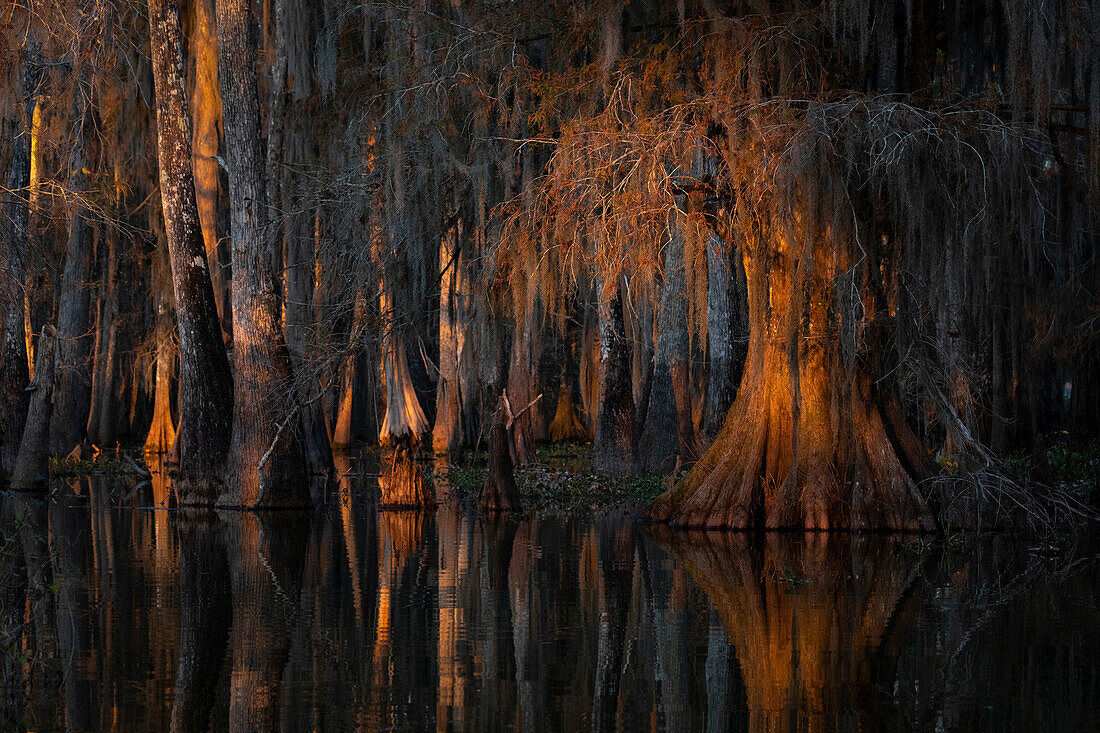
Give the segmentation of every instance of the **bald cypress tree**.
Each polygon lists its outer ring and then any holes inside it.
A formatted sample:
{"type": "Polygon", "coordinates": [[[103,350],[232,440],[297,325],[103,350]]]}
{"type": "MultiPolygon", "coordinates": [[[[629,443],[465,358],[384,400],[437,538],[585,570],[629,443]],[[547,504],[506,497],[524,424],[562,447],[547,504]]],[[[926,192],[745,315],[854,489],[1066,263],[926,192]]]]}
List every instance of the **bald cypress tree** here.
{"type": "Polygon", "coordinates": [[[246,0],[218,0],[216,6],[219,64],[231,214],[233,277],[232,298],[234,346],[234,404],[232,441],[225,477],[226,489],[217,502],[222,505],[260,508],[309,505],[310,501],[298,413],[293,407],[290,358],[280,322],[279,296],[272,264],[264,152],[256,74],[256,41],[252,31],[250,3],[246,0]]]}
{"type": "MultiPolygon", "coordinates": [[[[180,345],[180,403],[179,478],[175,485],[179,503],[214,504],[229,445],[233,387],[219,323],[196,202],[191,153],[191,122],[184,87],[179,8],[177,0],[148,0],[151,46],[156,93],[161,200],[171,267],[180,345]]],[[[164,367],[165,360],[158,360],[158,366],[164,367]]]]}

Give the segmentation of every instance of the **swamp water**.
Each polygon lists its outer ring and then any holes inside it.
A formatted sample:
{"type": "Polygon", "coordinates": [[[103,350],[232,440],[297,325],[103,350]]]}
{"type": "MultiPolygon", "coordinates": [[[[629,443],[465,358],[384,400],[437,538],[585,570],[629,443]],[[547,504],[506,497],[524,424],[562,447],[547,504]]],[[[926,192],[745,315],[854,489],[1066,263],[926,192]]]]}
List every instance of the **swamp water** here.
{"type": "Polygon", "coordinates": [[[293,730],[953,730],[1083,731],[1100,729],[1100,582],[1091,548],[1052,547],[1005,535],[972,540],[777,534],[765,536],[681,533],[643,526],[630,514],[480,518],[461,504],[444,504],[433,512],[378,512],[372,501],[376,479],[348,475],[316,511],[255,514],[158,508],[164,484],[139,487],[104,478],[72,479],[47,499],[15,494],[3,495],[2,726],[38,730],[169,730],[293,730]]]}

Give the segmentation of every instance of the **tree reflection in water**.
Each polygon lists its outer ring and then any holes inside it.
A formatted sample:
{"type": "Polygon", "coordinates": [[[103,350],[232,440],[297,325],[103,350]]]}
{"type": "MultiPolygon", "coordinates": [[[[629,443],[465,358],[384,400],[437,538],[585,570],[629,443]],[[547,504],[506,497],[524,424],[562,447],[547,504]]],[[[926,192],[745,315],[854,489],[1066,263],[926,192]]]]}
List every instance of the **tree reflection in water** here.
{"type": "Polygon", "coordinates": [[[242,513],[168,509],[158,486],[145,493],[95,477],[64,486],[52,499],[13,494],[3,496],[3,614],[3,726],[41,730],[425,730],[538,730],[1005,729],[1096,729],[1100,682],[1094,672],[1100,632],[1094,612],[1099,587],[1091,568],[1018,547],[1009,536],[962,550],[932,550],[905,540],[845,535],[710,535],[644,530],[628,515],[553,517],[478,516],[461,505],[443,503],[434,511],[378,511],[375,486],[354,462],[338,456],[340,485],[326,505],[313,512],[242,513]]]}
{"type": "Polygon", "coordinates": [[[668,533],[663,536],[665,544],[687,568],[696,584],[704,590],[721,617],[736,651],[746,693],[751,730],[808,730],[863,729],[870,722],[860,719],[867,701],[875,695],[871,666],[892,618],[920,568],[919,555],[892,551],[888,540],[828,534],[768,534],[762,546],[753,545],[752,538],[743,534],[668,533]]]}

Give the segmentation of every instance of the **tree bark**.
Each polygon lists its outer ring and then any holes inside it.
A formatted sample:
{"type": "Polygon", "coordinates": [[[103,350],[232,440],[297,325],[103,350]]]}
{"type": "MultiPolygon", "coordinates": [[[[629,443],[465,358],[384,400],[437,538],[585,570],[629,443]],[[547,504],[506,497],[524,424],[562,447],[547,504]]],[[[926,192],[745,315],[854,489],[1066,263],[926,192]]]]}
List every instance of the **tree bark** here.
{"type": "Polygon", "coordinates": [[[217,316],[195,196],[192,168],[190,121],[181,71],[183,67],[178,0],[149,0],[151,47],[157,103],[158,152],[163,215],[171,267],[180,345],[180,395],[179,476],[174,485],[179,504],[212,504],[218,495],[220,473],[225,463],[230,433],[230,407],[233,402],[233,385],[217,316]]]}
{"type": "Polygon", "coordinates": [[[29,406],[29,393],[25,390],[29,379],[23,288],[27,272],[26,253],[30,247],[28,205],[31,159],[30,142],[31,136],[25,128],[33,119],[38,97],[38,61],[34,41],[29,40],[11,76],[14,83],[18,71],[25,105],[16,105],[4,115],[0,140],[11,140],[11,155],[0,223],[0,486],[12,472],[17,458],[29,406]]]}
{"type": "Polygon", "coordinates": [[[193,173],[197,211],[219,322],[226,335],[231,334],[230,282],[221,255],[222,249],[219,245],[218,208],[221,197],[218,162],[219,130],[221,123],[221,104],[217,66],[218,54],[215,23],[214,0],[192,0],[189,4],[188,60],[190,64],[190,108],[192,123],[193,173]]]}
{"type": "Polygon", "coordinates": [[[479,495],[479,508],[483,511],[521,511],[521,504],[518,487],[515,479],[508,438],[508,429],[505,424],[501,407],[490,431],[488,445],[488,462],[486,478],[479,495]]]}
{"type": "Polygon", "coordinates": [[[36,350],[35,378],[33,382],[29,406],[18,453],[13,469],[11,487],[18,490],[31,490],[41,485],[40,477],[47,477],[48,435],[54,386],[56,329],[48,324],[40,334],[36,350]]]}
{"type": "Polygon", "coordinates": [[[731,253],[728,246],[712,227],[707,233],[707,260],[708,278],[707,301],[707,322],[708,374],[704,408],[702,439],[708,443],[714,440],[736,396],[740,372],[744,364],[748,333],[745,293],[745,277],[739,253],[731,253]]]}
{"type": "Polygon", "coordinates": [[[462,448],[463,436],[461,390],[459,371],[465,347],[466,327],[466,291],[465,264],[461,250],[463,243],[463,223],[460,217],[453,228],[440,239],[440,266],[441,270],[439,332],[440,365],[435,419],[432,436],[433,450],[438,453],[449,452],[462,448]]]}
{"type": "Polygon", "coordinates": [[[225,490],[218,500],[219,505],[257,508],[307,506],[310,499],[297,410],[289,403],[293,402],[290,359],[279,322],[279,300],[271,264],[263,148],[256,74],[256,42],[251,30],[250,3],[245,0],[216,0],[219,67],[231,207],[233,264],[234,399],[232,440],[225,475],[225,490]]]}
{"type": "Polygon", "coordinates": [[[173,325],[165,295],[157,296],[155,331],[155,350],[153,415],[144,445],[144,452],[164,455],[171,450],[176,440],[176,427],[172,416],[171,401],[171,383],[175,368],[175,351],[172,343],[173,325]]]}
{"type": "Polygon", "coordinates": [[[914,531],[933,529],[934,519],[901,460],[882,413],[884,401],[876,393],[867,366],[857,364],[849,374],[831,353],[822,337],[804,338],[802,333],[826,334],[829,301],[822,278],[811,278],[806,271],[828,272],[823,246],[799,254],[783,233],[760,233],[762,244],[743,252],[748,282],[750,326],[749,350],[738,396],[715,443],[677,486],[658,497],[647,512],[647,519],[687,527],[746,529],[759,527],[821,529],[839,528],[914,531]]]}
{"type": "Polygon", "coordinates": [[[50,451],[55,455],[64,457],[84,441],[91,400],[91,382],[88,365],[92,341],[90,323],[90,296],[87,284],[91,265],[90,234],[83,202],[80,197],[87,195],[88,175],[87,136],[92,134],[91,107],[86,97],[85,83],[80,83],[74,93],[74,112],[75,132],[69,162],[70,169],[69,188],[75,199],[70,205],[68,241],[64,262],[57,313],[57,360],[53,406],[49,432],[50,451]]]}
{"type": "MultiPolygon", "coordinates": [[[[116,442],[117,427],[116,408],[120,396],[116,389],[118,372],[119,304],[118,290],[119,228],[114,222],[107,222],[104,234],[105,248],[101,245],[99,287],[93,380],[92,387],[92,407],[87,428],[87,434],[90,441],[104,451],[116,442]]],[[[116,210],[123,211],[122,183],[120,177],[119,163],[117,159],[113,161],[115,206],[116,210]]]]}
{"type": "Polygon", "coordinates": [[[597,284],[599,296],[599,355],[598,374],[599,394],[592,464],[596,471],[611,475],[626,476],[634,471],[635,418],[630,359],[630,347],[624,332],[622,293],[617,280],[612,283],[597,284]]]}
{"type": "Polygon", "coordinates": [[[652,382],[641,439],[639,460],[642,470],[649,473],[667,473],[675,469],[677,456],[688,457],[695,451],[696,440],[692,412],[689,377],[686,281],[684,265],[684,241],[677,213],[673,211],[669,242],[666,246],[656,353],[654,357],[652,382]]]}

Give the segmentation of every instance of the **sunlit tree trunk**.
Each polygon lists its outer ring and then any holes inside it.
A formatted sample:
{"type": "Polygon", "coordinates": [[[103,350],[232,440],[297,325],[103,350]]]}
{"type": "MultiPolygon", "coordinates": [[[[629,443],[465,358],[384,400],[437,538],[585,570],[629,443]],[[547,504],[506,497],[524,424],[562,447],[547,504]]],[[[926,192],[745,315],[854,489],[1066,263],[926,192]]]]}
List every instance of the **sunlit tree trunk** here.
{"type": "Polygon", "coordinates": [[[72,198],[69,208],[69,229],[57,311],[57,361],[54,395],[49,434],[50,452],[59,456],[66,456],[84,441],[91,398],[91,377],[88,364],[93,341],[90,326],[90,295],[87,284],[91,267],[91,232],[86,219],[87,214],[83,197],[88,195],[88,137],[93,134],[86,73],[74,93],[73,113],[74,129],[69,165],[69,186],[72,198]]]}
{"type": "Polygon", "coordinates": [[[577,414],[573,397],[573,385],[564,372],[559,385],[557,402],[554,415],[549,428],[549,439],[554,442],[573,441],[582,441],[587,437],[585,429],[577,414]]]}
{"type": "Polygon", "coordinates": [[[265,174],[256,73],[256,42],[251,30],[250,4],[245,0],[217,0],[219,67],[232,220],[233,278],[234,388],[232,440],[225,475],[226,490],[218,500],[219,505],[254,507],[306,506],[310,500],[297,410],[292,407],[291,365],[279,321],[279,300],[271,264],[265,174]]]}
{"type": "Polygon", "coordinates": [[[218,495],[218,475],[224,465],[228,446],[233,387],[216,311],[196,203],[192,169],[190,121],[181,71],[183,65],[178,4],[173,0],[149,0],[149,10],[154,77],[157,99],[157,120],[161,200],[170,261],[180,347],[180,394],[179,477],[174,486],[180,504],[212,504],[218,495]]]}
{"type": "Polygon", "coordinates": [[[221,119],[221,102],[217,67],[218,53],[215,23],[214,0],[193,0],[189,4],[187,60],[189,64],[190,111],[192,122],[193,173],[197,212],[219,320],[226,335],[231,334],[230,282],[226,265],[222,260],[222,249],[219,245],[218,208],[222,192],[219,183],[219,172],[217,160],[221,119]]]}
{"type": "Polygon", "coordinates": [[[407,361],[405,337],[407,303],[412,289],[410,281],[412,264],[407,249],[419,246],[412,238],[404,180],[407,175],[403,147],[391,127],[387,133],[392,150],[389,161],[392,168],[386,192],[388,241],[391,246],[382,267],[380,306],[384,331],[382,338],[382,368],[386,399],[385,413],[379,435],[379,442],[388,449],[382,455],[381,505],[398,507],[430,506],[435,502],[432,492],[422,479],[422,472],[414,459],[431,427],[419,403],[407,361]]]}
{"type": "Polygon", "coordinates": [[[463,237],[463,221],[459,216],[454,227],[440,239],[440,268],[441,272],[439,330],[439,379],[432,439],[434,452],[449,452],[460,448],[463,443],[461,392],[459,369],[465,346],[467,285],[465,275],[465,259],[462,255],[463,237]]]}
{"type": "Polygon", "coordinates": [[[355,415],[354,411],[356,386],[359,382],[356,373],[359,361],[358,354],[367,315],[367,304],[365,295],[357,288],[353,303],[350,330],[346,346],[347,355],[337,375],[336,402],[332,444],[334,448],[346,449],[351,446],[354,440],[354,425],[355,415]]]}
{"type": "Polygon", "coordinates": [[[612,475],[627,475],[633,472],[635,463],[635,406],[632,392],[630,345],[626,338],[623,317],[623,296],[617,279],[611,282],[602,282],[597,285],[599,313],[599,365],[598,376],[599,394],[592,462],[594,470],[612,475]]]}
{"type": "Polygon", "coordinates": [[[750,327],[749,350],[738,395],[715,442],[678,486],[660,496],[647,511],[648,518],[681,526],[724,528],[783,527],[924,530],[933,528],[932,516],[913,479],[924,467],[915,451],[907,450],[909,427],[890,410],[889,388],[875,384],[867,366],[857,364],[852,375],[835,362],[823,337],[803,338],[804,329],[813,334],[827,334],[829,301],[822,278],[808,275],[830,271],[826,246],[804,246],[805,236],[789,241],[786,233],[764,231],[743,253],[748,282],[750,327]]]}
{"type": "MultiPolygon", "coordinates": [[[[172,415],[171,392],[172,379],[175,373],[174,322],[170,309],[167,293],[162,291],[156,295],[154,330],[155,351],[154,360],[154,388],[152,412],[152,418],[144,445],[145,452],[164,455],[169,452],[176,440],[176,425],[172,415]]],[[[165,259],[162,249],[157,259],[165,259]]],[[[158,279],[154,273],[154,283],[158,279]]],[[[162,265],[161,270],[168,269],[162,265]]]]}

